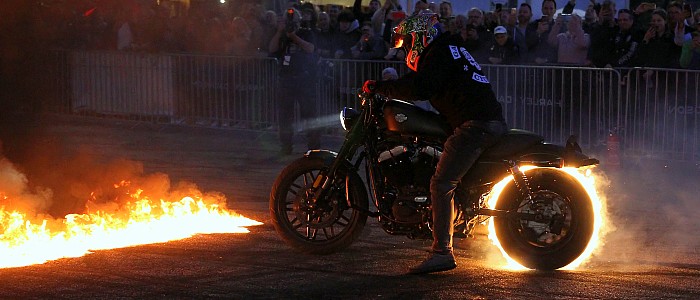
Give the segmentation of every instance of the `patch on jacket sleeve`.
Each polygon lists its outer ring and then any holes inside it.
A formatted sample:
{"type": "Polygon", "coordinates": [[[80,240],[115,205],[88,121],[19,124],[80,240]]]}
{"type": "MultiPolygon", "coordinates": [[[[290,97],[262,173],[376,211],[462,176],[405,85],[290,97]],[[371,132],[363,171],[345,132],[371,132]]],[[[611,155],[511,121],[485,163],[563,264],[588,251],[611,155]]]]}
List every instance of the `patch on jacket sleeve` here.
{"type": "Polygon", "coordinates": [[[461,57],[459,50],[456,46],[450,45],[449,47],[452,55],[454,60],[462,58],[461,57]]]}

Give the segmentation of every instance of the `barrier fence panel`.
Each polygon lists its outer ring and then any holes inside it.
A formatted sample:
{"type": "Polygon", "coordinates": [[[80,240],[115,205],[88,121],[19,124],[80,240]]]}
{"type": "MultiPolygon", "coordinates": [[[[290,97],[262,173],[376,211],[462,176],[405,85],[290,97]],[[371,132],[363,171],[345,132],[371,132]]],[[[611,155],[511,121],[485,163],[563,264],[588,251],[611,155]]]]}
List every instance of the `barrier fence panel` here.
{"type": "Polygon", "coordinates": [[[162,117],[168,119],[173,116],[172,94],[173,86],[170,56],[152,54],[79,51],[72,51],[69,59],[71,95],[71,108],[73,113],[121,116],[139,119],[150,119],[162,117]]]}
{"type": "Polygon", "coordinates": [[[174,109],[177,122],[192,124],[224,126],[234,126],[239,128],[254,129],[266,128],[276,123],[275,109],[277,76],[277,62],[273,59],[250,57],[172,55],[175,77],[175,98],[174,109]]]}
{"type": "MultiPolygon", "coordinates": [[[[628,157],[641,156],[700,162],[700,71],[653,69],[608,69],[550,66],[520,66],[482,65],[504,110],[504,116],[511,127],[529,130],[543,135],[548,142],[563,143],[570,134],[578,135],[581,146],[590,150],[605,151],[607,139],[616,134],[622,139],[622,149],[628,157]]],[[[118,117],[152,121],[254,129],[273,129],[277,123],[276,109],[278,78],[278,66],[276,60],[270,58],[136,53],[126,52],[58,51],[48,60],[45,85],[51,90],[49,99],[44,100],[45,107],[55,112],[118,117]]],[[[408,72],[404,63],[396,61],[319,60],[318,79],[309,81],[309,89],[317,89],[317,110],[320,115],[319,124],[297,123],[303,126],[324,126],[338,131],[337,115],[343,106],[358,108],[359,104],[357,95],[364,81],[370,79],[380,80],[383,68],[394,67],[400,75],[408,72]]]]}
{"type": "Polygon", "coordinates": [[[700,71],[661,69],[642,69],[636,68],[622,71],[628,73],[625,83],[625,105],[623,135],[623,146],[630,154],[646,156],[661,157],[674,160],[693,161],[700,161],[700,71]]]}
{"type": "Polygon", "coordinates": [[[510,127],[526,129],[543,135],[548,142],[562,143],[572,134],[578,135],[581,146],[587,148],[600,147],[604,142],[608,132],[617,127],[619,108],[619,91],[616,86],[619,81],[619,73],[611,69],[579,68],[569,67],[482,65],[504,110],[504,116],[510,127]]]}

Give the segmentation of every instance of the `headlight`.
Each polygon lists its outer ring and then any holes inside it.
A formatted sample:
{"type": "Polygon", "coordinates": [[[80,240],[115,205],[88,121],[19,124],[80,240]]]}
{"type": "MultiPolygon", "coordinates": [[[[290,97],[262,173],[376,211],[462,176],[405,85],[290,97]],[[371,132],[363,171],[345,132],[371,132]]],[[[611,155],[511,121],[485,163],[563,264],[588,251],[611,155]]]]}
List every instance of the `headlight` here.
{"type": "Polygon", "coordinates": [[[346,107],[341,111],[340,116],[340,121],[345,131],[347,131],[354,125],[357,120],[358,116],[360,115],[359,112],[358,112],[351,108],[346,107]]]}

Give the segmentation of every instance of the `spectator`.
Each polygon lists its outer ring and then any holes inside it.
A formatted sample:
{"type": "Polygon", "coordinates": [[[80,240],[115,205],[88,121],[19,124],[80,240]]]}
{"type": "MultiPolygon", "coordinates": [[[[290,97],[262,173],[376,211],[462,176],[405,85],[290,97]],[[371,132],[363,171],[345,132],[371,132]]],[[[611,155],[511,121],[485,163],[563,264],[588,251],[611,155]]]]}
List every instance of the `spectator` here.
{"type": "Polygon", "coordinates": [[[427,9],[433,12],[438,13],[439,13],[439,6],[436,2],[432,2],[432,1],[428,3],[428,7],[427,9]]]}
{"type": "Polygon", "coordinates": [[[334,55],[335,58],[351,58],[352,54],[351,48],[355,45],[360,38],[361,34],[359,30],[359,24],[350,10],[343,10],[338,16],[338,30],[334,35],[335,52],[334,55]]]}
{"type": "Polygon", "coordinates": [[[368,24],[361,27],[361,36],[359,40],[356,45],[351,48],[352,53],[352,57],[356,59],[368,60],[377,59],[382,59],[387,53],[387,49],[386,45],[382,39],[374,34],[371,26],[368,24]]]}
{"type": "MultiPolygon", "coordinates": [[[[439,13],[440,26],[443,32],[448,32],[452,33],[456,31],[454,27],[450,28],[450,23],[454,21],[455,16],[452,13],[452,4],[448,1],[442,1],[438,7],[439,13]]],[[[430,3],[435,3],[434,1],[430,3]]]]}
{"type": "Polygon", "coordinates": [[[246,48],[251,48],[257,51],[257,48],[261,48],[266,49],[269,44],[269,39],[264,41],[265,37],[264,33],[265,27],[263,24],[263,19],[264,11],[262,5],[259,3],[250,2],[241,4],[242,13],[240,17],[242,17],[245,25],[241,26],[247,26],[250,32],[249,43],[252,45],[246,48]]]}
{"type": "Polygon", "coordinates": [[[387,44],[391,43],[393,28],[397,26],[406,16],[406,14],[396,0],[385,0],[384,5],[380,9],[376,11],[372,18],[372,26],[376,33],[378,33],[387,44]]]}
{"type": "Polygon", "coordinates": [[[323,58],[334,58],[334,46],[333,44],[334,32],[331,31],[330,24],[330,19],[329,15],[325,12],[320,12],[318,17],[317,28],[317,33],[316,54],[323,58]]]}
{"type": "Polygon", "coordinates": [[[391,67],[386,67],[388,68],[383,69],[382,74],[382,81],[395,80],[399,77],[397,72],[396,69],[395,69],[391,67]]]}
{"type": "Polygon", "coordinates": [[[117,50],[131,50],[135,45],[133,32],[132,27],[134,23],[134,19],[132,14],[127,9],[123,9],[119,15],[116,23],[117,43],[117,50]]]}
{"type": "Polygon", "coordinates": [[[636,31],[634,24],[633,13],[627,9],[621,9],[618,13],[618,29],[613,38],[614,48],[614,54],[612,59],[606,67],[633,67],[633,60],[638,50],[639,44],[642,39],[640,32],[636,31]]]}
{"type": "Polygon", "coordinates": [[[679,58],[680,52],[676,50],[678,47],[673,40],[673,34],[667,25],[667,21],[668,17],[666,11],[662,9],[657,9],[652,12],[651,24],[645,34],[639,48],[639,53],[637,57],[637,65],[645,67],[669,68],[679,64],[679,58]]]}
{"type": "Polygon", "coordinates": [[[452,4],[448,1],[442,1],[439,6],[439,15],[441,20],[444,19],[448,19],[452,17],[453,17],[453,13],[452,4]]]}
{"type": "Polygon", "coordinates": [[[530,26],[530,21],[532,17],[532,13],[531,6],[526,3],[522,3],[518,9],[517,18],[517,24],[511,30],[511,35],[516,45],[519,52],[518,55],[520,63],[528,63],[535,58],[531,58],[533,55],[532,51],[539,41],[535,27],[530,26]]]}
{"type": "Polygon", "coordinates": [[[454,36],[460,36],[461,33],[467,23],[468,20],[466,16],[461,14],[455,16],[454,21],[449,23],[448,28],[450,34],[454,36]]]}
{"type": "Polygon", "coordinates": [[[366,22],[371,22],[372,18],[374,14],[381,6],[380,0],[370,0],[368,8],[369,8],[367,12],[363,12],[362,7],[362,0],[355,0],[353,7],[353,11],[354,16],[358,19],[359,24],[363,24],[366,22]]]}
{"type": "MultiPolygon", "coordinates": [[[[556,10],[556,2],[553,0],[545,0],[542,2],[541,9],[542,17],[530,24],[530,29],[537,33],[538,41],[532,50],[533,52],[533,62],[537,64],[541,64],[557,61],[557,51],[548,42],[548,38],[554,24],[554,19],[553,17],[556,10]]],[[[562,25],[562,32],[566,30],[562,25]]],[[[561,32],[556,32],[555,35],[559,33],[561,32]]]]}
{"type": "Polygon", "coordinates": [[[504,26],[497,26],[494,30],[494,42],[490,49],[488,59],[490,63],[495,64],[511,64],[517,61],[517,55],[518,51],[516,47],[504,26]]]}
{"type": "Polygon", "coordinates": [[[692,39],[684,44],[681,55],[680,60],[680,67],[687,69],[700,70],[700,32],[696,31],[691,33],[692,39]]]}
{"type": "MultiPolygon", "coordinates": [[[[313,54],[315,49],[315,35],[313,30],[301,27],[301,14],[296,9],[292,9],[286,13],[292,14],[291,26],[287,25],[286,16],[278,21],[278,29],[269,46],[269,51],[280,63],[279,93],[280,97],[278,105],[279,137],[281,145],[280,154],[287,155],[292,153],[293,147],[294,126],[293,121],[295,103],[300,106],[301,118],[306,121],[312,120],[317,117],[315,88],[308,84],[315,82],[316,68],[317,64],[313,54]]],[[[306,131],[307,139],[307,145],[309,149],[320,149],[320,133],[318,129],[312,128],[306,131]]]]}
{"type": "Polygon", "coordinates": [[[263,13],[263,17],[261,23],[260,22],[261,29],[260,31],[262,35],[260,39],[260,43],[258,46],[258,51],[266,53],[268,50],[268,46],[270,41],[276,32],[277,28],[277,15],[273,10],[268,10],[263,13]]]}
{"type": "Polygon", "coordinates": [[[330,18],[330,25],[331,31],[336,31],[338,28],[338,17],[341,11],[341,7],[339,5],[329,4],[327,7],[327,12],[330,18]]]}
{"type": "Polygon", "coordinates": [[[481,40],[476,28],[471,24],[467,24],[462,32],[461,36],[464,42],[463,45],[478,63],[485,63],[488,61],[488,57],[489,45],[487,41],[483,41],[481,40]]]}
{"type": "Polygon", "coordinates": [[[226,53],[235,56],[251,56],[255,54],[257,50],[254,43],[251,42],[251,37],[253,33],[245,18],[239,17],[235,17],[228,25],[226,32],[227,38],[226,37],[227,42],[226,53]]]}
{"type": "Polygon", "coordinates": [[[651,17],[653,12],[656,8],[656,4],[648,2],[642,2],[634,9],[635,19],[635,25],[638,31],[643,32],[647,31],[651,22],[651,17]]]}
{"type": "Polygon", "coordinates": [[[412,15],[416,15],[422,11],[425,10],[429,9],[429,5],[427,1],[428,0],[417,0],[415,4],[414,9],[412,13],[412,15]]]}
{"type": "MultiPolygon", "coordinates": [[[[478,36],[477,43],[478,43],[477,47],[471,49],[478,51],[477,49],[488,49],[488,43],[492,40],[493,36],[492,32],[485,26],[484,19],[484,13],[478,8],[475,7],[470,9],[467,13],[468,23],[475,29],[478,36]]],[[[469,48],[467,50],[474,54],[469,48]]]]}
{"type": "Polygon", "coordinates": [[[593,4],[590,4],[587,8],[584,15],[584,18],[582,26],[585,32],[591,34],[599,24],[599,20],[598,15],[593,4]]]}
{"type": "Polygon", "coordinates": [[[583,66],[587,64],[587,54],[590,43],[590,36],[583,31],[581,17],[575,14],[568,16],[570,20],[566,20],[566,16],[560,14],[556,19],[548,38],[548,42],[553,48],[557,50],[557,63],[564,64],[570,64],[579,66],[583,66]],[[563,33],[559,33],[562,26],[566,26],[567,31],[563,33]]]}
{"type": "Polygon", "coordinates": [[[484,25],[487,29],[487,30],[491,31],[496,27],[499,25],[499,19],[497,14],[493,12],[489,11],[485,13],[484,14],[484,25]]]}
{"type": "Polygon", "coordinates": [[[597,67],[603,67],[607,65],[612,65],[615,58],[609,54],[614,52],[615,42],[614,40],[617,32],[619,31],[614,17],[615,11],[615,4],[610,0],[605,0],[601,6],[599,15],[600,21],[589,29],[588,33],[590,34],[591,42],[588,57],[592,64],[597,67]]]}
{"type": "Polygon", "coordinates": [[[695,29],[686,23],[686,18],[683,12],[683,4],[677,1],[673,1],[668,5],[667,10],[669,18],[669,27],[672,31],[674,35],[674,43],[679,46],[683,46],[685,42],[691,40],[691,32],[695,31],[695,29]]]}

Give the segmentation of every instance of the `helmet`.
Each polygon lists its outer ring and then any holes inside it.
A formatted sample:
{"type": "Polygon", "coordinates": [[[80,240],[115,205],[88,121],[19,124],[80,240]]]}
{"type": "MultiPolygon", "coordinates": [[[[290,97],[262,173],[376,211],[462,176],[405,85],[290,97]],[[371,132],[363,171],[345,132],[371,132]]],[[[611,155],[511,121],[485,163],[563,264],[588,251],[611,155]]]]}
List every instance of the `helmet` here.
{"type": "Polygon", "coordinates": [[[420,56],[424,50],[440,33],[438,15],[429,10],[425,10],[417,14],[409,17],[405,19],[394,28],[393,41],[393,47],[398,48],[403,47],[406,52],[406,65],[412,70],[416,72],[420,56]]]}

